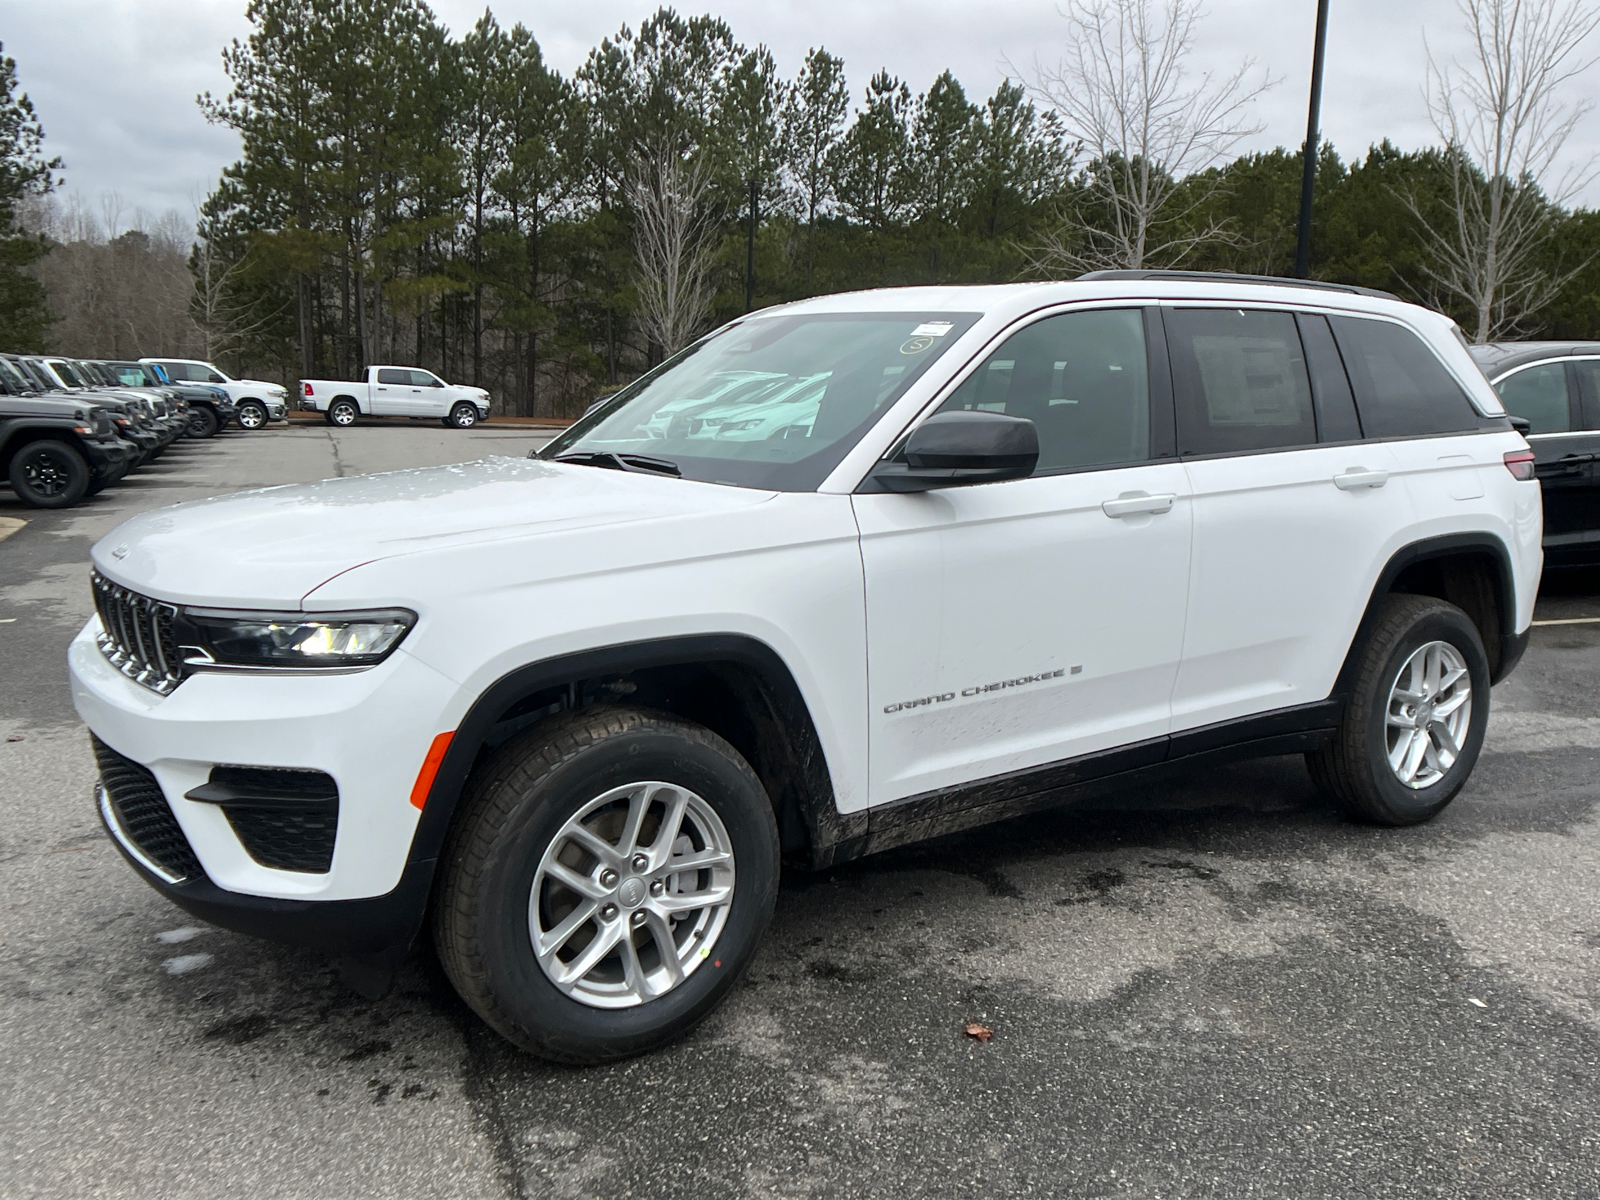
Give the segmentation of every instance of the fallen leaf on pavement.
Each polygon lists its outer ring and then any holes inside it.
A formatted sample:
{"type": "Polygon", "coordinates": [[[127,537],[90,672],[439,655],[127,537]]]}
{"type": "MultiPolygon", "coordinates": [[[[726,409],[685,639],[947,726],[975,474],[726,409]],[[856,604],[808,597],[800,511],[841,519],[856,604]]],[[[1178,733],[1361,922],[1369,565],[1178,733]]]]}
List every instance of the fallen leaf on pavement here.
{"type": "Polygon", "coordinates": [[[963,1029],[963,1034],[980,1042],[987,1043],[993,1037],[993,1030],[989,1027],[977,1022],[968,1022],[963,1029]]]}

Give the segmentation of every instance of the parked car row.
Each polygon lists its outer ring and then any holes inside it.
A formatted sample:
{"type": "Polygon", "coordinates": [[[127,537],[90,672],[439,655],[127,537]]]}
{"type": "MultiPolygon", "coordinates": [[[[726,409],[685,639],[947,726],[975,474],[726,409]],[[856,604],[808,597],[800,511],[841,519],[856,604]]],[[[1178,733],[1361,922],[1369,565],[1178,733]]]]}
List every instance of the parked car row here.
{"type": "Polygon", "coordinates": [[[0,354],[0,471],[21,503],[38,508],[66,508],[98,492],[156,458],[180,437],[208,438],[237,417],[237,405],[220,387],[173,382],[159,366],[143,362],[70,359],[65,357],[0,354]]]}

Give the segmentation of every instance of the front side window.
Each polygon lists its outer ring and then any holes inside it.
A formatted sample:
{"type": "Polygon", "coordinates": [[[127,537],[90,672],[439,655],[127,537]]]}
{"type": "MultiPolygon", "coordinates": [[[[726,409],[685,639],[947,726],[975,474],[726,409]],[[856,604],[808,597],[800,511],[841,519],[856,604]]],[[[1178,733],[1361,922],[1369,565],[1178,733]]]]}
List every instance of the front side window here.
{"type": "Polygon", "coordinates": [[[809,313],[755,317],[707,337],[612,397],[547,446],[540,456],[622,466],[629,455],[645,457],[696,480],[783,491],[810,491],[819,485],[874,423],[978,318],[970,313],[809,313]]]}
{"type": "Polygon", "coordinates": [[[1477,417],[1464,390],[1430,348],[1413,332],[1389,321],[1339,316],[1329,318],[1355,392],[1362,427],[1367,437],[1414,437],[1476,429],[1477,417]]]}
{"type": "Polygon", "coordinates": [[[408,372],[413,386],[424,387],[443,387],[442,382],[426,371],[413,369],[408,372]]]}
{"type": "Polygon", "coordinates": [[[1177,308],[1166,311],[1165,321],[1173,370],[1180,453],[1193,456],[1310,446],[1318,440],[1305,354],[1294,317],[1288,312],[1243,309],[1177,308]]]}
{"type": "Polygon", "coordinates": [[[1495,389],[1509,414],[1527,419],[1531,425],[1531,433],[1569,432],[1571,428],[1571,408],[1565,363],[1554,362],[1537,365],[1520,370],[1496,384],[1495,389]]]}
{"type": "Polygon", "coordinates": [[[1037,473],[1143,461],[1149,457],[1149,377],[1142,311],[1132,308],[1064,313],[1035,322],[1008,338],[942,404],[939,411],[988,410],[1026,418],[1035,423],[1041,445],[1037,473]]]}

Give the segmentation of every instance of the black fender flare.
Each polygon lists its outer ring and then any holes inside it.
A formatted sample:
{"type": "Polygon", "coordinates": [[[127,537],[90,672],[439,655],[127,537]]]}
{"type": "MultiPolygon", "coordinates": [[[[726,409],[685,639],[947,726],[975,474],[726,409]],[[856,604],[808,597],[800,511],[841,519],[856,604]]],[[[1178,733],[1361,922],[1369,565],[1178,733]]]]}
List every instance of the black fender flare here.
{"type": "Polygon", "coordinates": [[[1518,636],[1515,579],[1510,551],[1502,539],[1487,531],[1434,536],[1412,543],[1395,552],[1380,572],[1370,594],[1368,603],[1352,639],[1332,692],[1332,697],[1341,699],[1349,694],[1361,655],[1376,623],[1381,603],[1403,571],[1419,563],[1471,553],[1487,554],[1496,567],[1492,580],[1500,623],[1501,651],[1494,665],[1493,682],[1497,683],[1513,669],[1526,645],[1526,635],[1518,636]]]}

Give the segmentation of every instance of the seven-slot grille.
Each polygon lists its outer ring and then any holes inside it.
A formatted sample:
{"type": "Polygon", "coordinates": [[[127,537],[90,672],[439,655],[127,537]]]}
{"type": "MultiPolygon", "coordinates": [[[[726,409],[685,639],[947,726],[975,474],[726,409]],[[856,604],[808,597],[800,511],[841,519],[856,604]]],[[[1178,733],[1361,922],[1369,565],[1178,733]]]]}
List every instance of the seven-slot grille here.
{"type": "Polygon", "coordinates": [[[177,606],[151,599],[113,582],[94,571],[92,585],[103,631],[97,637],[100,648],[110,662],[129,678],[163,695],[171,693],[184,678],[184,668],[174,629],[177,606]]]}

